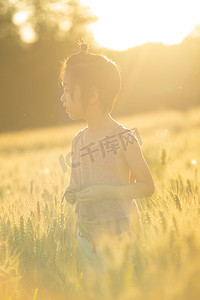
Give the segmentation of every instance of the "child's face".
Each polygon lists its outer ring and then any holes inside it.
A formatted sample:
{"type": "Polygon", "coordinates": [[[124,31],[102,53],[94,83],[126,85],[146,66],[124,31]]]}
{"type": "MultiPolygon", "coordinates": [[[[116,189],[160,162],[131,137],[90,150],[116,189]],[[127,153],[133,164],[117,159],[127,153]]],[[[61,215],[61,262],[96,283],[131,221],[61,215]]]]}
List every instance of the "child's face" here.
{"type": "Polygon", "coordinates": [[[75,85],[73,92],[73,102],[72,100],[70,92],[72,92],[72,87],[70,83],[70,76],[69,72],[65,71],[63,75],[62,83],[63,85],[64,91],[60,99],[66,109],[67,112],[70,118],[71,119],[75,120],[76,119],[84,119],[84,112],[81,105],[81,92],[80,87],[79,85],[75,85]]]}

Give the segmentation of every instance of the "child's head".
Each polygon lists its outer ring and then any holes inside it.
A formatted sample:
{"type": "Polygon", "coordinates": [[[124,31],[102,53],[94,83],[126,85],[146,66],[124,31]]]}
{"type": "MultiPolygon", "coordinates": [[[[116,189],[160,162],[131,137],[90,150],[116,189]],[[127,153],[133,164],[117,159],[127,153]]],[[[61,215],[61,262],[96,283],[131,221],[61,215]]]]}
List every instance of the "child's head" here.
{"type": "MultiPolygon", "coordinates": [[[[114,104],[118,97],[120,92],[121,84],[121,79],[119,70],[116,64],[105,56],[98,54],[87,53],[87,44],[81,44],[81,51],[68,57],[64,62],[61,70],[60,75],[62,82],[64,82],[66,78],[70,85],[70,97],[73,102],[75,101],[74,96],[75,87],[79,86],[80,94],[80,100],[83,111],[85,112],[90,101],[92,97],[94,89],[97,93],[100,106],[102,113],[109,113],[112,111],[114,104]]],[[[63,103],[67,101],[67,94],[65,97],[64,93],[61,99],[63,103]]]]}

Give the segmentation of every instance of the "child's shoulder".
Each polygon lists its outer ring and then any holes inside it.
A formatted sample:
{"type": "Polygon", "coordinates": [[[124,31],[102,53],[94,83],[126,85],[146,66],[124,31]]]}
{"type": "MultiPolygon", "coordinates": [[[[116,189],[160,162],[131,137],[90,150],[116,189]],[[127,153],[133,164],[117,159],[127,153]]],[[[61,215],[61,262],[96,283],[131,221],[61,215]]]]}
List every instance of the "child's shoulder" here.
{"type": "Polygon", "coordinates": [[[87,128],[87,126],[77,132],[75,136],[72,138],[72,143],[74,147],[80,138],[81,138],[82,132],[86,130],[87,128]]]}
{"type": "Polygon", "coordinates": [[[125,139],[125,136],[129,135],[130,136],[138,142],[140,142],[139,133],[137,129],[138,128],[131,128],[124,126],[126,125],[120,124],[119,123],[118,129],[118,133],[119,135],[124,137],[125,139]]]}
{"type": "Polygon", "coordinates": [[[125,125],[121,123],[116,123],[118,124],[118,128],[121,130],[132,130],[130,128],[125,126],[125,125]]]}

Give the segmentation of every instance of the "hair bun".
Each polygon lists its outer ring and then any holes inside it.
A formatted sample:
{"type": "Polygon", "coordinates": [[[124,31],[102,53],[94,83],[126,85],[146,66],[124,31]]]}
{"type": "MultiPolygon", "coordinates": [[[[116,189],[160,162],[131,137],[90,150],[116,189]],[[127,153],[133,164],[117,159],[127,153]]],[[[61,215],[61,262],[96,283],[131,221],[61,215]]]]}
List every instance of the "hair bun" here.
{"type": "Polygon", "coordinates": [[[88,47],[87,44],[83,43],[81,45],[81,52],[86,53],[88,47]]]}

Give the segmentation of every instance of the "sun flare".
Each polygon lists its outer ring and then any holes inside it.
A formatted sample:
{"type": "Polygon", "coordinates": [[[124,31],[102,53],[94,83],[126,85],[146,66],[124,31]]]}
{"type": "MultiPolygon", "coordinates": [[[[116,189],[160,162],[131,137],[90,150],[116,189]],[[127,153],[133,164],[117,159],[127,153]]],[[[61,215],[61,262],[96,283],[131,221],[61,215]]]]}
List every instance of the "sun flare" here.
{"type": "Polygon", "coordinates": [[[122,50],[149,42],[161,42],[168,45],[180,43],[189,33],[193,31],[196,25],[200,23],[199,6],[199,0],[192,0],[188,1],[184,0],[126,0],[122,1],[110,0],[111,1],[103,0],[99,1],[91,0],[79,0],[82,4],[90,7],[92,12],[98,17],[98,22],[89,25],[88,28],[94,35],[95,39],[100,46],[106,47],[111,49],[122,50]]]}

